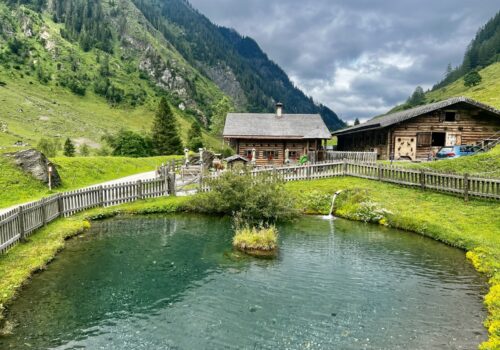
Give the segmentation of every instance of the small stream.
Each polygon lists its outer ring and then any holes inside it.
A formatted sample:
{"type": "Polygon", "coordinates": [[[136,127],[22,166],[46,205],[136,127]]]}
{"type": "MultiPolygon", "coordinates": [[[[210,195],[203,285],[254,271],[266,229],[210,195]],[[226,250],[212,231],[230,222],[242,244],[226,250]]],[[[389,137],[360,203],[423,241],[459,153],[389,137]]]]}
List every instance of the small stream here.
{"type": "Polygon", "coordinates": [[[95,223],[89,232],[68,242],[67,247],[43,273],[36,275],[10,308],[7,320],[16,325],[11,336],[0,338],[0,349],[308,349],[474,349],[488,337],[482,323],[487,316],[481,298],[487,290],[486,282],[466,260],[463,252],[418,235],[354,222],[307,217],[294,223],[280,226],[280,252],[277,260],[259,260],[236,253],[231,249],[231,222],[227,219],[186,215],[174,215],[165,217],[118,218],[95,223]]]}

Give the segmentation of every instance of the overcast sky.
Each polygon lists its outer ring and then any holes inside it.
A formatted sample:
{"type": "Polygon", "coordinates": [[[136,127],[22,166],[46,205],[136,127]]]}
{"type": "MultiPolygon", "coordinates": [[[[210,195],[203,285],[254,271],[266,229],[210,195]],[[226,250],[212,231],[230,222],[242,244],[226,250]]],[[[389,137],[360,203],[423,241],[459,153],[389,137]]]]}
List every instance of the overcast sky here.
{"type": "Polygon", "coordinates": [[[342,119],[350,121],[357,117],[363,120],[385,112],[396,104],[404,101],[417,85],[428,89],[442,78],[448,63],[458,65],[461,61],[466,47],[477,31],[483,25],[500,10],[500,2],[496,0],[345,0],[190,0],[193,6],[217,24],[234,28],[243,35],[253,37],[268,55],[286,71],[292,80],[309,95],[336,111],[342,119]]]}

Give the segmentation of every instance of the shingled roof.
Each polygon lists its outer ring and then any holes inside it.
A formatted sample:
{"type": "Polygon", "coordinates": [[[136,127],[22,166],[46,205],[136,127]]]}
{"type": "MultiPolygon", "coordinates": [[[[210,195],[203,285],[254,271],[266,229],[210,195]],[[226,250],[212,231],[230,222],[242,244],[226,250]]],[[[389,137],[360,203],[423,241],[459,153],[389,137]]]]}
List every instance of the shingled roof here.
{"type": "Polygon", "coordinates": [[[466,97],[454,97],[446,100],[425,105],[402,111],[389,114],[369,120],[368,122],[348,128],[336,131],[332,135],[339,135],[374,129],[384,128],[437,110],[449,107],[456,104],[462,103],[470,105],[500,116],[500,111],[490,106],[466,97]]]}
{"type": "Polygon", "coordinates": [[[227,116],[223,136],[226,138],[242,138],[263,139],[267,138],[278,139],[331,139],[331,134],[323,120],[319,114],[283,114],[280,118],[276,114],[238,113],[229,113],[227,116]]]}

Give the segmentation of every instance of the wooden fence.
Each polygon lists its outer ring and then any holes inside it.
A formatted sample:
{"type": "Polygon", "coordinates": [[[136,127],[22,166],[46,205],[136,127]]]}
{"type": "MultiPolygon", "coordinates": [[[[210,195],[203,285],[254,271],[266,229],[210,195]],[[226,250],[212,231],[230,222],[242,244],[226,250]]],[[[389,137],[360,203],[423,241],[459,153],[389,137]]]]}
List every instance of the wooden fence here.
{"type": "MultiPolygon", "coordinates": [[[[35,202],[20,206],[0,216],[0,253],[4,251],[19,241],[23,240],[37,229],[60,217],[66,217],[90,208],[111,206],[143,199],[172,195],[176,193],[176,177],[174,172],[166,169],[162,177],[157,179],[94,187],[55,195],[35,202]]],[[[288,166],[269,169],[255,169],[251,171],[252,176],[257,177],[260,173],[271,172],[285,181],[309,180],[335,177],[340,176],[350,176],[375,180],[436,191],[463,196],[466,201],[470,197],[476,197],[500,200],[500,179],[482,178],[465,175],[448,174],[383,165],[360,163],[345,160],[326,163],[313,164],[302,166],[288,166]]],[[[206,180],[210,178],[217,178],[218,174],[207,176],[201,176],[179,183],[179,189],[192,191],[191,185],[202,191],[210,191],[209,184],[206,180]]]]}
{"type": "MultiPolygon", "coordinates": [[[[251,171],[252,176],[258,176],[259,174],[271,172],[285,181],[311,180],[341,176],[350,176],[375,180],[406,186],[414,187],[463,196],[467,201],[469,197],[474,197],[500,200],[500,179],[472,177],[467,174],[463,175],[450,174],[391,166],[365,163],[359,163],[351,161],[336,161],[338,162],[323,163],[300,166],[277,167],[272,169],[256,169],[251,171]]],[[[203,180],[202,191],[209,191],[208,184],[203,180]]],[[[213,179],[217,176],[211,176],[213,179]]]]}
{"type": "Polygon", "coordinates": [[[333,151],[312,151],[308,153],[311,163],[330,163],[336,161],[341,161],[345,160],[357,162],[368,163],[376,163],[377,159],[377,152],[355,152],[333,151]]]}
{"type": "Polygon", "coordinates": [[[143,199],[167,196],[175,192],[175,175],[173,175],[150,180],[124,183],[104,186],[100,186],[58,194],[41,200],[20,206],[0,216],[0,254],[19,241],[23,240],[36,230],[59,217],[67,217],[88,209],[99,207],[106,207],[143,199]]]}

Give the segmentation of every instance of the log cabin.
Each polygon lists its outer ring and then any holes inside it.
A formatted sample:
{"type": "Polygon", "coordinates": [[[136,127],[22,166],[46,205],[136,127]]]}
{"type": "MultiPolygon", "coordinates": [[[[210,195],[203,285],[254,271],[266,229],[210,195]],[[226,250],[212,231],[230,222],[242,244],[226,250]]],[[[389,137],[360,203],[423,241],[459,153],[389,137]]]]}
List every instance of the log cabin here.
{"type": "Polygon", "coordinates": [[[226,120],[223,135],[225,143],[235,149],[237,154],[248,159],[258,166],[280,165],[297,162],[303,156],[323,149],[326,145],[326,141],[332,137],[328,128],[319,114],[283,114],[283,105],[279,102],[276,107],[276,113],[228,113],[226,120]]]}
{"type": "Polygon", "coordinates": [[[500,129],[500,111],[492,107],[466,97],[455,97],[446,100],[421,106],[407,110],[393,113],[374,118],[365,123],[334,132],[338,139],[337,150],[342,151],[376,151],[379,159],[406,159],[411,160],[428,159],[430,155],[435,155],[442,146],[473,145],[484,140],[498,138],[500,129]]]}

